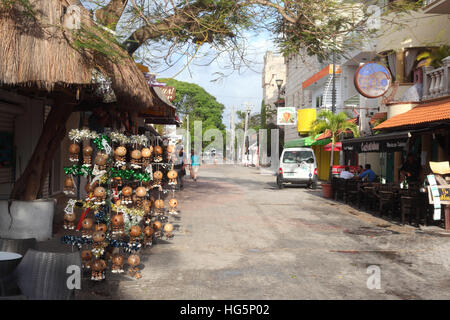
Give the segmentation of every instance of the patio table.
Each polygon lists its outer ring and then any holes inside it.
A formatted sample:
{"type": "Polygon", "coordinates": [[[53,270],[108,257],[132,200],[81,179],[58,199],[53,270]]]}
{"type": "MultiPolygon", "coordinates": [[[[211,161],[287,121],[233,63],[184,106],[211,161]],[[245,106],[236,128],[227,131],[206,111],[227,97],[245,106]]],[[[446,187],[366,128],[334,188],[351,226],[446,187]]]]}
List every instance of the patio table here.
{"type": "Polygon", "coordinates": [[[9,287],[8,283],[10,283],[13,272],[20,262],[22,258],[22,255],[17,253],[0,251],[0,296],[3,296],[7,294],[7,287],[9,287]]]}

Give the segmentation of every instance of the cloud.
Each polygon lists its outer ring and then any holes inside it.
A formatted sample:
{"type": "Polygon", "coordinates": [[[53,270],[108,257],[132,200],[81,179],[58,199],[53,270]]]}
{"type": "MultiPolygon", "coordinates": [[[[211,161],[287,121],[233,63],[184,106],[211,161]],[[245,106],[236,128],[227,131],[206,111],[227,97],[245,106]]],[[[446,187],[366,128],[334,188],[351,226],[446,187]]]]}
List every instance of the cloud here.
{"type": "MultiPolygon", "coordinates": [[[[216,97],[219,102],[225,105],[226,108],[223,115],[223,121],[228,128],[230,121],[231,106],[235,106],[235,110],[244,110],[244,103],[251,103],[253,106],[252,112],[259,112],[263,93],[261,74],[263,68],[264,56],[267,50],[277,51],[268,33],[262,33],[258,35],[252,34],[247,34],[248,48],[246,59],[252,62],[252,68],[245,68],[240,72],[235,71],[230,75],[217,82],[210,82],[218,77],[215,73],[223,73],[228,74],[230,70],[223,69],[227,62],[225,58],[221,58],[209,65],[205,66],[196,65],[195,62],[189,65],[189,71],[187,68],[174,78],[178,80],[194,83],[199,85],[212,95],[216,97]]],[[[182,69],[189,57],[183,58],[176,66],[157,76],[162,78],[171,77],[182,69]]]]}

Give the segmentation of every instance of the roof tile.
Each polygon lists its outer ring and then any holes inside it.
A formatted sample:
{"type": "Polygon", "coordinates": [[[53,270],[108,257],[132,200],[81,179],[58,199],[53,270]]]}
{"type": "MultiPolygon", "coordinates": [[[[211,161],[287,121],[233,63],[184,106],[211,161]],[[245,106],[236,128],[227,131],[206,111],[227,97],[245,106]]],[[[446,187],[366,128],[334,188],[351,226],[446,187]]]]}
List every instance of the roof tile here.
{"type": "Polygon", "coordinates": [[[395,116],[385,121],[374,128],[376,130],[399,127],[415,125],[419,124],[432,122],[446,120],[450,120],[450,99],[446,99],[448,100],[443,100],[425,104],[416,107],[404,113],[395,116]]]}

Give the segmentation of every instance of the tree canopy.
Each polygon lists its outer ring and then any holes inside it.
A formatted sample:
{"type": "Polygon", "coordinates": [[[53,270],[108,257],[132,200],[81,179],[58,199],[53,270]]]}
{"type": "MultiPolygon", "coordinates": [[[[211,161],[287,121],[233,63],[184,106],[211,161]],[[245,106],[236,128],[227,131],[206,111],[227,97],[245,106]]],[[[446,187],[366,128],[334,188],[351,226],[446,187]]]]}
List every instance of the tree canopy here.
{"type": "MultiPolygon", "coordinates": [[[[221,56],[228,56],[231,68],[235,70],[252,63],[247,59],[249,36],[266,31],[271,35],[282,53],[286,55],[304,52],[326,59],[332,51],[342,54],[347,50],[353,49],[351,39],[371,34],[370,19],[379,14],[370,6],[376,3],[383,12],[382,21],[388,12],[406,12],[417,9],[423,0],[390,2],[382,1],[327,0],[143,0],[71,0],[92,11],[94,18],[100,29],[111,31],[119,44],[125,48],[129,55],[135,55],[137,59],[149,65],[152,70],[163,64],[173,66],[181,59],[186,58],[188,63],[196,57],[209,57],[201,62],[207,64],[221,56]]],[[[103,55],[108,51],[101,42],[91,36],[99,33],[85,30],[80,41],[85,49],[100,50],[103,55]]],[[[26,12],[32,12],[32,0],[0,0],[0,6],[21,5],[26,8],[26,12]]]]}

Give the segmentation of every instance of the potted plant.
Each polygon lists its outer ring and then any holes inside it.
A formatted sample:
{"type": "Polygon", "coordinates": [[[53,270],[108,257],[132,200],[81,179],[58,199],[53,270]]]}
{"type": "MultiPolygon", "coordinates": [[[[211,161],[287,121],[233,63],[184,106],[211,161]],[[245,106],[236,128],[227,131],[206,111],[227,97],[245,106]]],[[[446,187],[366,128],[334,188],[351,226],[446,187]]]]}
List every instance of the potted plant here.
{"type": "Polygon", "coordinates": [[[328,198],[332,198],[333,193],[331,184],[332,174],[332,168],[334,161],[334,151],[335,145],[340,134],[349,131],[351,131],[355,137],[359,137],[359,131],[358,126],[354,123],[349,121],[347,114],[343,112],[336,114],[328,110],[324,110],[319,113],[317,118],[312,124],[312,130],[314,135],[321,134],[327,132],[329,132],[331,136],[331,145],[332,143],[331,153],[329,175],[327,183],[322,183],[322,190],[324,197],[328,198]]]}

